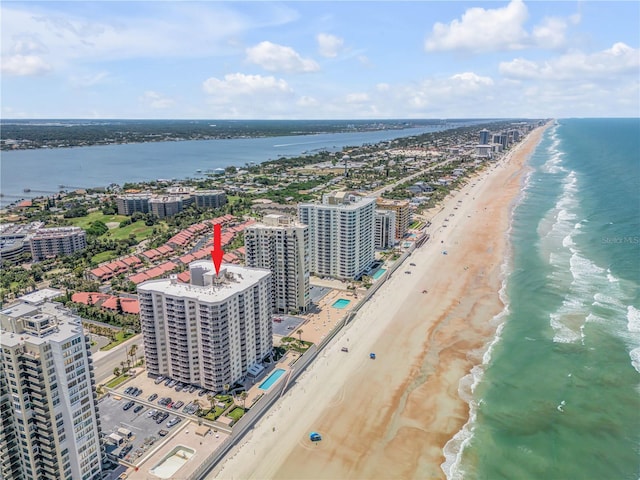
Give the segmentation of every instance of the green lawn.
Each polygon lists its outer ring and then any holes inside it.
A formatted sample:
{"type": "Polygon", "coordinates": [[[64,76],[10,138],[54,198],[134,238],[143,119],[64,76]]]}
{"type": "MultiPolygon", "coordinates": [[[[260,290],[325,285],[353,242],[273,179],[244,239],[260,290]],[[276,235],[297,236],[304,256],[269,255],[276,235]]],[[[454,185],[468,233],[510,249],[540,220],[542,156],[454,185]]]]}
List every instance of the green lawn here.
{"type": "Polygon", "coordinates": [[[144,221],[140,220],[127,226],[109,230],[104,236],[104,238],[112,238],[117,240],[128,239],[130,234],[134,234],[138,242],[143,240],[152,235],[154,226],[146,226],[144,221]]]}
{"type": "Polygon", "coordinates": [[[102,252],[93,256],[91,260],[91,264],[97,265],[100,263],[110,260],[117,257],[118,256],[116,252],[112,250],[102,252]]]}
{"type": "Polygon", "coordinates": [[[236,422],[245,414],[244,409],[241,407],[237,407],[227,414],[227,416],[231,418],[236,422]]]}
{"type": "Polygon", "coordinates": [[[70,219],[71,223],[75,226],[78,226],[84,229],[88,229],[91,223],[98,220],[104,223],[115,222],[121,223],[120,222],[127,219],[127,216],[119,215],[104,215],[102,212],[98,211],[96,212],[92,212],[87,215],[83,217],[79,217],[70,219]]]}
{"type": "Polygon", "coordinates": [[[116,335],[116,340],[101,348],[102,351],[107,351],[122,343],[126,340],[134,336],[134,334],[129,332],[125,333],[124,331],[119,331],[116,335]]]}
{"type": "Polygon", "coordinates": [[[130,378],[129,375],[121,375],[106,383],[105,386],[109,388],[115,388],[130,378]]]}

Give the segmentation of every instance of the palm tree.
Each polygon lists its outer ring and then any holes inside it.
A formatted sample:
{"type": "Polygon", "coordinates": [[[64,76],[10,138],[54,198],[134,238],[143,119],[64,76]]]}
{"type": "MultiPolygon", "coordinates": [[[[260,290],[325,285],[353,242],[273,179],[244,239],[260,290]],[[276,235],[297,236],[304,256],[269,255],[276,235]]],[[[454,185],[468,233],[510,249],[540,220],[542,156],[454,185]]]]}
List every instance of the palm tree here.
{"type": "Polygon", "coordinates": [[[130,356],[134,359],[133,363],[135,366],[136,362],[136,356],[138,347],[137,344],[132,344],[128,352],[128,356],[130,356]]]}
{"type": "Polygon", "coordinates": [[[210,408],[209,412],[211,412],[215,407],[216,399],[214,395],[209,394],[208,396],[207,394],[207,399],[210,403],[210,408]]]}
{"type": "Polygon", "coordinates": [[[248,396],[248,394],[246,391],[242,391],[239,396],[243,403],[243,410],[246,410],[246,400],[248,396]]]}
{"type": "Polygon", "coordinates": [[[296,333],[299,335],[299,339],[301,343],[302,341],[301,336],[303,332],[303,330],[302,329],[298,329],[296,333]]]}
{"type": "Polygon", "coordinates": [[[192,402],[193,405],[197,406],[196,415],[199,416],[201,409],[201,404],[199,399],[197,398],[195,398],[192,402]]]}
{"type": "Polygon", "coordinates": [[[117,367],[116,366],[113,370],[114,377],[115,375],[116,377],[120,375],[120,369],[117,367]]]}

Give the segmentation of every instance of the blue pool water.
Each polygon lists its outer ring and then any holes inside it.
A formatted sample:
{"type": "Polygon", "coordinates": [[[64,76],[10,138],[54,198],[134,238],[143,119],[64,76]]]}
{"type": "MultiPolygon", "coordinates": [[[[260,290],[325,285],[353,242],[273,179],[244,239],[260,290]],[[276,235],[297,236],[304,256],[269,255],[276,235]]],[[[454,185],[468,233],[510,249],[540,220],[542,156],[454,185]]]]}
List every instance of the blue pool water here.
{"type": "Polygon", "coordinates": [[[333,308],[342,309],[346,307],[351,301],[346,299],[341,299],[343,298],[336,300],[332,305],[333,308]]]}
{"type": "Polygon", "coordinates": [[[268,378],[260,384],[258,388],[264,390],[268,390],[285,372],[286,371],[282,369],[278,369],[276,370],[270,374],[268,378]]]}
{"type": "Polygon", "coordinates": [[[386,269],[379,269],[373,276],[372,278],[375,280],[379,279],[386,271],[386,269]]]}

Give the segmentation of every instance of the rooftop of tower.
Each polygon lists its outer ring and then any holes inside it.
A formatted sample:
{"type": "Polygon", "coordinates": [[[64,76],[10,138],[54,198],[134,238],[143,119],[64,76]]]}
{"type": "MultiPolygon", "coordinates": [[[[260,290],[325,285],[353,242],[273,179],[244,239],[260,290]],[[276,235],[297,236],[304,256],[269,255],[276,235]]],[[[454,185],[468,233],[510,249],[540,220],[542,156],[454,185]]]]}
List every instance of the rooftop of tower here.
{"type": "Polygon", "coordinates": [[[174,275],[169,278],[144,282],[137,287],[139,291],[155,292],[173,296],[190,298],[198,301],[210,303],[221,302],[236,294],[251,288],[261,280],[271,275],[270,270],[227,264],[222,265],[217,276],[212,261],[206,260],[192,262],[189,266],[191,283],[180,283],[174,275]]]}

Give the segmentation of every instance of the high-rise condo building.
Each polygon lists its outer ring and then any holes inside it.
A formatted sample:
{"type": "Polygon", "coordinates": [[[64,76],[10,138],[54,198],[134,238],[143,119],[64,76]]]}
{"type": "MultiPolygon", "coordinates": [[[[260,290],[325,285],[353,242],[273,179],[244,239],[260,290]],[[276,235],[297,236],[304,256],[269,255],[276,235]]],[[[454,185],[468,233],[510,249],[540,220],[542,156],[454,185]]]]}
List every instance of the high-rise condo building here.
{"type": "Polygon", "coordinates": [[[198,207],[203,208],[220,208],[227,203],[226,195],[224,191],[220,190],[197,190],[191,193],[194,199],[195,197],[195,203],[198,207]]]}
{"type": "Polygon", "coordinates": [[[387,249],[393,247],[396,242],[395,225],[396,227],[396,215],[394,211],[386,210],[375,210],[375,248],[380,249],[387,249]]]}
{"type": "Polygon", "coordinates": [[[482,145],[486,145],[490,143],[489,140],[490,132],[486,129],[484,129],[480,131],[479,136],[479,144],[482,145]]]}
{"type": "Polygon", "coordinates": [[[376,203],[378,208],[382,210],[386,210],[395,212],[395,238],[401,240],[408,231],[411,219],[410,202],[407,200],[395,200],[378,198],[376,203]]]}
{"type": "Polygon", "coordinates": [[[246,228],[244,232],[246,262],[247,266],[268,269],[272,274],[272,293],[273,311],[278,313],[297,312],[302,312],[306,311],[310,301],[309,284],[309,230],[307,226],[299,223],[284,215],[266,215],[261,223],[254,224],[246,228]]]}
{"type": "Polygon", "coordinates": [[[30,239],[30,245],[33,262],[36,262],[62,255],[70,255],[75,252],[86,248],[86,233],[81,227],[56,227],[54,228],[46,228],[38,230],[30,239]]]}
{"type": "Polygon", "coordinates": [[[156,197],[149,200],[149,208],[151,213],[152,213],[161,219],[173,216],[183,211],[184,206],[182,197],[177,195],[169,196],[156,197]]]}
{"type": "Polygon", "coordinates": [[[0,312],[2,370],[0,374],[0,407],[1,412],[0,445],[1,478],[26,480],[91,479],[101,478],[103,455],[100,440],[100,429],[89,340],[83,332],[80,319],[58,312],[52,305],[46,314],[38,307],[23,303],[6,308],[0,312]]]}
{"type": "Polygon", "coordinates": [[[116,199],[116,203],[119,215],[125,215],[129,216],[136,212],[146,213],[150,213],[149,201],[153,196],[149,193],[141,193],[139,194],[130,194],[122,196],[118,196],[116,199]]]}
{"type": "Polygon", "coordinates": [[[232,385],[246,375],[249,368],[263,360],[272,351],[271,286],[271,273],[266,270],[224,264],[217,277],[212,261],[197,261],[190,264],[190,284],[179,283],[174,275],[168,279],[147,281],[138,286],[138,294],[146,364],[149,374],[166,376],[187,384],[197,385],[215,391],[222,391],[225,385],[232,385]]]}
{"type": "Polygon", "coordinates": [[[323,204],[303,203],[298,205],[298,215],[301,223],[308,225],[310,245],[310,273],[320,276],[328,276],[343,279],[354,279],[362,275],[370,266],[374,259],[375,244],[374,233],[374,218],[376,198],[360,197],[348,192],[338,192],[323,196],[323,204]]]}

